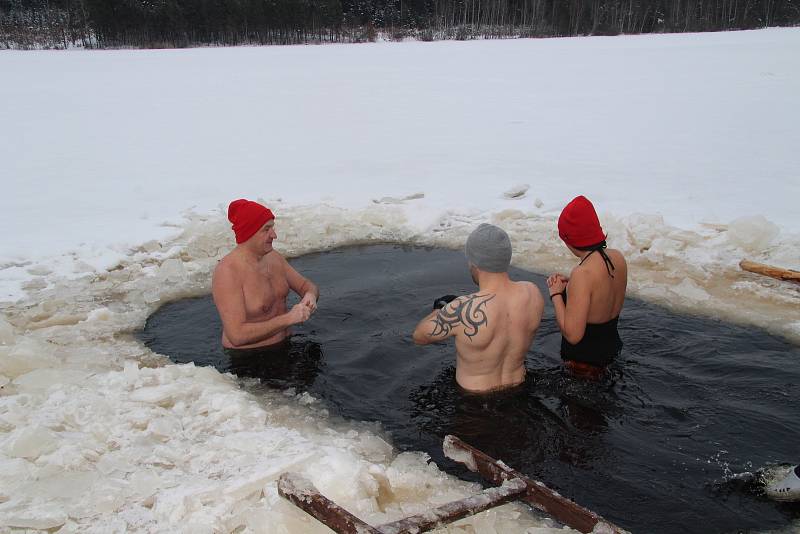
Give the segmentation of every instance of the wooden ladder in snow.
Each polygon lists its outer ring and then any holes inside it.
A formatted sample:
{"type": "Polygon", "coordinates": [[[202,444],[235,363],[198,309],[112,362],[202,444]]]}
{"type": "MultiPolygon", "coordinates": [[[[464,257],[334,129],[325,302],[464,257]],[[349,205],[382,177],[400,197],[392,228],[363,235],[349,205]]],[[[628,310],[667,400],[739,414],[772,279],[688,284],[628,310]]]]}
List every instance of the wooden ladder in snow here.
{"type": "Polygon", "coordinates": [[[437,507],[427,512],[375,527],[368,524],[324,496],[306,479],[296,473],[283,473],[279,479],[278,490],[279,494],[339,534],[407,534],[425,532],[460,519],[514,500],[521,500],[549,515],[563,524],[585,533],[622,534],[626,531],[550,489],[540,482],[533,480],[449,434],[444,440],[443,448],[445,456],[464,465],[498,486],[489,488],[475,495],[437,507]]]}

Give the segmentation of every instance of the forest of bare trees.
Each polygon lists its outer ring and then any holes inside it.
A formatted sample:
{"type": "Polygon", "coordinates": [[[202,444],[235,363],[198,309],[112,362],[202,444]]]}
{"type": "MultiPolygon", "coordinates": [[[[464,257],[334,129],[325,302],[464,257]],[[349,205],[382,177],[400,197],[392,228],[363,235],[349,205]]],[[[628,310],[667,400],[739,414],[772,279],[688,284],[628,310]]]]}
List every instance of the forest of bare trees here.
{"type": "Polygon", "coordinates": [[[714,31],[800,24],[800,0],[0,0],[0,48],[45,48],[178,47],[214,45],[319,43],[323,42],[357,42],[373,40],[379,32],[391,39],[413,36],[424,40],[445,39],[603,35],[662,32],[714,31]]]}

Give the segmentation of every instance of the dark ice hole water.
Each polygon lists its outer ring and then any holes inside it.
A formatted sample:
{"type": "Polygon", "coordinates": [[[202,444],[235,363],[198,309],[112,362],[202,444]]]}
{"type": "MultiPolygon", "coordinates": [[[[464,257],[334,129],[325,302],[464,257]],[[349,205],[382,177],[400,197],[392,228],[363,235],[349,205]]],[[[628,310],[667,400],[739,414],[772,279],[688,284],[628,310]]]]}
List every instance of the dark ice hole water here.
{"type": "MultiPolygon", "coordinates": [[[[771,464],[800,461],[800,348],[762,331],[704,318],[677,315],[655,305],[628,298],[620,323],[625,346],[609,377],[597,384],[572,379],[562,372],[558,352],[560,338],[550,305],[527,358],[528,380],[520,391],[486,397],[462,395],[454,384],[454,348],[452,342],[416,348],[409,334],[437,296],[448,293],[463,294],[474,290],[463,255],[455,251],[384,245],[341,249],[294,259],[291,265],[321,287],[320,309],[307,324],[295,328],[289,353],[272,361],[232,360],[220,350],[220,322],[210,296],[166,304],[150,317],[140,337],[147,346],[179,363],[193,362],[242,375],[259,377],[272,386],[303,388],[326,403],[332,412],[349,419],[380,422],[398,449],[426,451],[440,467],[464,479],[479,480],[471,473],[441,455],[442,438],[449,432],[634,532],[734,532],[780,528],[800,517],[800,505],[773,503],[736,476],[771,464]]],[[[514,269],[511,277],[534,281],[547,295],[543,276],[514,269]]]]}

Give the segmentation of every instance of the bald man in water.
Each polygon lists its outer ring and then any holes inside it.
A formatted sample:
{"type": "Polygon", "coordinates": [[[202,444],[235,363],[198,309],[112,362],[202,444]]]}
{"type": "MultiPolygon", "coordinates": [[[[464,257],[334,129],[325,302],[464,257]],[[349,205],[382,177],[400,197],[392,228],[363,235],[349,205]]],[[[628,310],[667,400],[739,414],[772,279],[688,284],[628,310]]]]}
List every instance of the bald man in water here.
{"type": "Polygon", "coordinates": [[[302,276],[273,248],[272,243],[277,237],[275,230],[275,218],[271,210],[258,203],[243,199],[232,201],[228,210],[228,217],[232,224],[237,244],[236,248],[221,260],[214,271],[212,286],[212,295],[223,324],[222,343],[226,349],[246,349],[275,346],[285,341],[290,333],[290,326],[304,322],[316,311],[319,294],[317,286],[302,276]],[[301,301],[287,312],[286,299],[290,289],[301,296],[301,301]]]}
{"type": "Polygon", "coordinates": [[[493,225],[481,224],[467,239],[465,251],[473,281],[479,286],[479,291],[462,297],[446,296],[434,302],[434,310],[419,323],[413,333],[415,343],[425,345],[454,337],[457,352],[456,381],[466,391],[483,393],[508,388],[522,383],[525,378],[525,358],[540,323],[544,307],[544,300],[537,286],[527,281],[512,282],[508,274],[512,253],[510,240],[505,231],[493,225]]]}

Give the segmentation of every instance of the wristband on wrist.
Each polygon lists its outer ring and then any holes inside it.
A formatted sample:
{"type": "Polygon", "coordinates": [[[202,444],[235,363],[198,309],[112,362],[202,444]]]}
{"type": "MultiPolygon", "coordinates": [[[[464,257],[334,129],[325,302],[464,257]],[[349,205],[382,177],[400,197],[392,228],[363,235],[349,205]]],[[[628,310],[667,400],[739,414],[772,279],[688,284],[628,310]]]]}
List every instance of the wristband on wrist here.
{"type": "Polygon", "coordinates": [[[551,302],[555,296],[562,296],[562,298],[563,298],[566,292],[564,291],[558,293],[552,294],[550,296],[551,302]]]}

